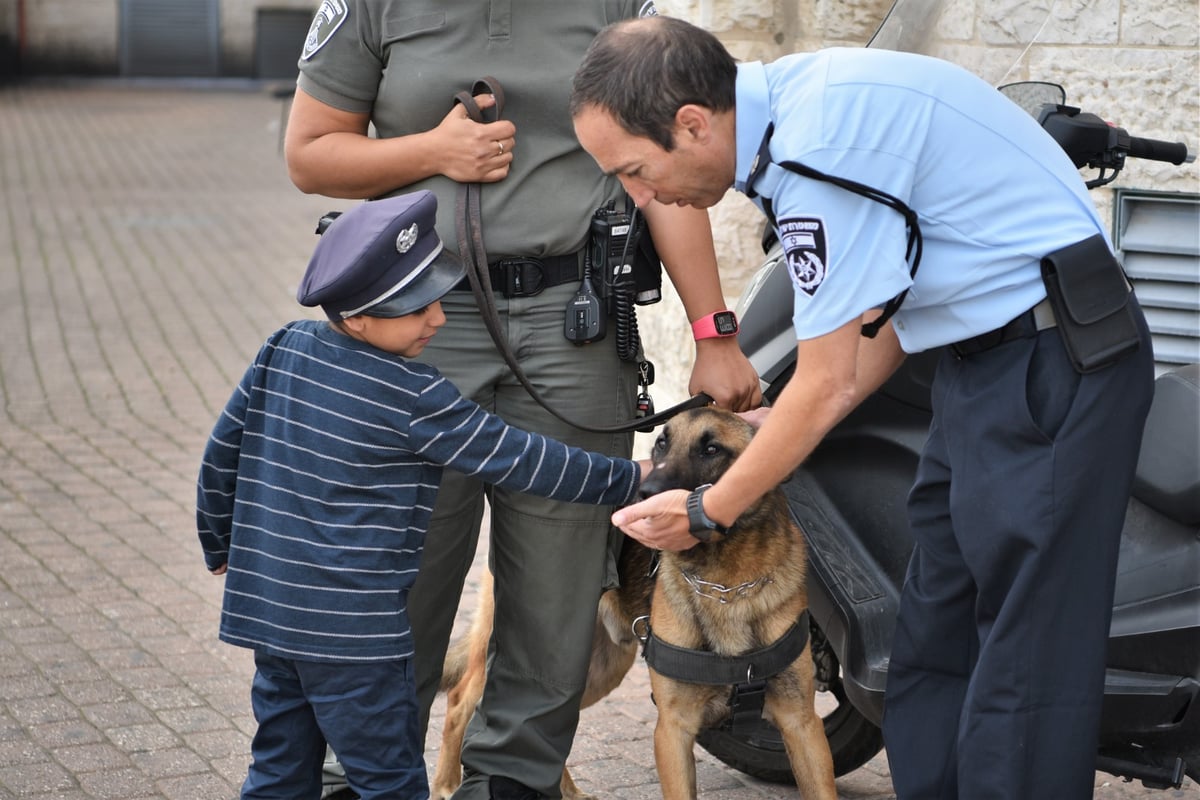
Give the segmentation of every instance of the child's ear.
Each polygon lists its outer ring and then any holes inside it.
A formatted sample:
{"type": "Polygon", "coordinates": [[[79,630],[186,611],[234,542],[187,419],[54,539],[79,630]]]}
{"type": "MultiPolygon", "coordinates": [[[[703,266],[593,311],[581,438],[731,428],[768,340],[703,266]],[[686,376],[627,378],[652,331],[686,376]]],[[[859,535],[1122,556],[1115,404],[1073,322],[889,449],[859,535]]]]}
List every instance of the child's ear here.
{"type": "Polygon", "coordinates": [[[358,333],[362,333],[366,326],[366,315],[359,314],[354,316],[348,317],[340,321],[340,324],[349,330],[358,333]]]}

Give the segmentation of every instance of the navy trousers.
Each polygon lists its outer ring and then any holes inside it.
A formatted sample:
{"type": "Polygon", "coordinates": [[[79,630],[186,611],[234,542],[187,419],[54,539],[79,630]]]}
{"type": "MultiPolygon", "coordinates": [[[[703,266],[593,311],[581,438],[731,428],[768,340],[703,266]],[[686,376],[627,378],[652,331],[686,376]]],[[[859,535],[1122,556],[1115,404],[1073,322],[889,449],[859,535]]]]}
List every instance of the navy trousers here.
{"type": "Polygon", "coordinates": [[[252,762],[241,792],[241,798],[270,798],[274,800],[316,800],[322,793],[322,772],[327,742],[338,753],[350,787],[364,800],[423,800],[430,797],[421,741],[411,659],[362,664],[310,662],[280,658],[255,651],[256,672],[251,689],[252,706],[258,726],[252,742],[252,762]]]}
{"type": "Polygon", "coordinates": [[[883,732],[898,800],[1081,800],[1092,797],[1106,648],[1121,530],[1153,384],[1152,347],[1142,320],[1142,345],[1134,354],[1101,371],[1079,376],[1070,365],[1055,328],[961,359],[947,352],[939,363],[933,387],[934,420],[908,503],[915,546],[903,591],[888,676],[883,732]]]}

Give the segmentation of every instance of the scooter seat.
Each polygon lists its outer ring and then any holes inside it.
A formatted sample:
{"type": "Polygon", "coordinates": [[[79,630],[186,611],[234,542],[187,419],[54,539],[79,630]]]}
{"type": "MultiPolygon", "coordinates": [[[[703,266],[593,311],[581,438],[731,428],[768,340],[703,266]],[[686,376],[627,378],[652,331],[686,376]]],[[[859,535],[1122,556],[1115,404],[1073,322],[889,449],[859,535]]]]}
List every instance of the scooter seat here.
{"type": "Polygon", "coordinates": [[[1200,525],[1200,364],[1193,364],[1163,374],[1155,381],[1155,393],[1145,428],[1134,484],[1133,494],[1139,499],[1172,518],[1189,526],[1200,525]]]}

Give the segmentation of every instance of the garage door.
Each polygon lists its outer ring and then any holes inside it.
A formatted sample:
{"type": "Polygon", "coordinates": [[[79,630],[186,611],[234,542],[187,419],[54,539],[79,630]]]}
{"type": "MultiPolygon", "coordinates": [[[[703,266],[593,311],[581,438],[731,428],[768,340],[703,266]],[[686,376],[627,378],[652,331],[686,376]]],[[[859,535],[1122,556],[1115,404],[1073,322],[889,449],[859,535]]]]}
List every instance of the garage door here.
{"type": "Polygon", "coordinates": [[[120,73],[127,76],[214,77],[219,74],[219,0],[121,0],[120,37],[120,73]]]}

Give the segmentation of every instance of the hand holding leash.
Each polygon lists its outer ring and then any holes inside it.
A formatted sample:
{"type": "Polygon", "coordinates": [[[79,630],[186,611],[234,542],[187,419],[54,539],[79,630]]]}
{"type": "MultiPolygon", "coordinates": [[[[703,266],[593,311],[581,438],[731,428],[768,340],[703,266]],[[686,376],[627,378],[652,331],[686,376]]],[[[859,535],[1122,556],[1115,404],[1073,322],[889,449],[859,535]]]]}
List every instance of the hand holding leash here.
{"type": "MultiPolygon", "coordinates": [[[[431,133],[437,140],[436,146],[442,160],[440,172],[458,183],[487,183],[500,181],[508,175],[513,159],[512,151],[515,146],[516,127],[511,121],[501,119],[489,121],[481,117],[476,118],[464,103],[458,101],[431,133]]],[[[476,114],[491,110],[497,102],[493,95],[485,93],[471,97],[476,114]]]]}

